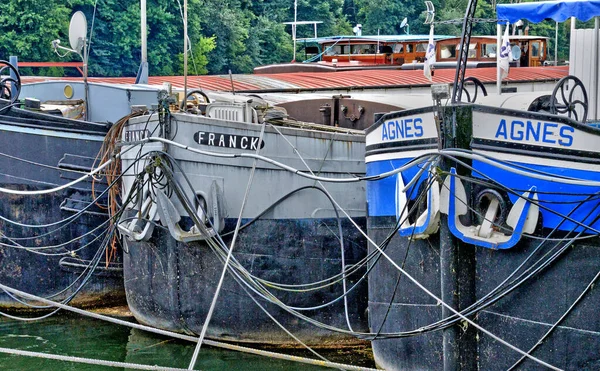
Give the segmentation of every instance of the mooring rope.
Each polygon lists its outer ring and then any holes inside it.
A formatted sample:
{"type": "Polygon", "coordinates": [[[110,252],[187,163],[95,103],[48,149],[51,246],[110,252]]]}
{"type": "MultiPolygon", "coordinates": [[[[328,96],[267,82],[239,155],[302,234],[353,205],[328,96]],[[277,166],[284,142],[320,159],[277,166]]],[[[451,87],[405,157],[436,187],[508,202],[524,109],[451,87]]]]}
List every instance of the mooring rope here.
{"type": "MultiPolygon", "coordinates": [[[[248,199],[258,161],[259,160],[255,159],[252,166],[244,196],[241,206],[231,243],[218,284],[205,321],[202,328],[201,333],[188,368],[188,370],[192,370],[195,365],[202,343],[206,333],[221,289],[231,260],[233,250],[235,246],[240,228],[243,214],[246,203],[248,199]]],[[[262,143],[266,124],[267,123],[263,122],[260,133],[258,143],[262,143]]],[[[255,153],[258,155],[261,147],[258,145],[255,153]]]]}
{"type": "MultiPolygon", "coordinates": [[[[12,288],[6,285],[0,284],[0,289],[8,291],[28,299],[37,301],[88,317],[94,318],[108,322],[157,334],[187,341],[194,342],[198,341],[197,337],[177,333],[159,329],[91,312],[56,302],[12,288]]],[[[371,368],[325,361],[262,350],[211,340],[204,339],[203,343],[209,346],[263,356],[289,361],[326,367],[341,369],[351,371],[381,371],[376,369],[371,368]]]]}
{"type": "Polygon", "coordinates": [[[146,370],[165,371],[184,371],[187,369],[166,367],[154,365],[145,365],[141,364],[111,361],[71,356],[67,356],[36,352],[5,348],[0,348],[0,353],[23,356],[57,360],[94,365],[98,365],[112,367],[116,367],[130,369],[146,370]]]}

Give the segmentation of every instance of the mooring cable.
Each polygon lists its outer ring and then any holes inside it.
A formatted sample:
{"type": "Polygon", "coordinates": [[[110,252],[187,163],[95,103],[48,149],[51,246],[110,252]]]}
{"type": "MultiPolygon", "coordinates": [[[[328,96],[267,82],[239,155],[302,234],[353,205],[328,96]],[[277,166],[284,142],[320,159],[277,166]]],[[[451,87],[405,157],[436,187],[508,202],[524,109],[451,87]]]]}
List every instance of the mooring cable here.
{"type": "MultiPolygon", "coordinates": [[[[531,354],[560,324],[570,313],[585,296],[594,285],[596,281],[600,278],[600,270],[593,278],[583,291],[567,310],[565,312],[548,330],[526,353],[531,354]]],[[[526,356],[522,356],[519,360],[514,363],[507,371],[511,371],[515,369],[518,365],[522,363],[526,356]]]]}
{"type": "Polygon", "coordinates": [[[0,346],[0,353],[29,357],[63,361],[78,363],[111,367],[116,367],[129,369],[163,371],[183,371],[187,369],[147,365],[132,363],[121,362],[87,358],[83,357],[67,356],[45,353],[20,350],[15,349],[1,348],[0,346]]]}
{"type": "MultiPolygon", "coordinates": [[[[198,342],[187,370],[191,370],[194,368],[198,355],[215,307],[229,264],[231,257],[237,238],[241,224],[243,212],[249,195],[253,180],[255,171],[258,161],[255,159],[251,168],[249,178],[241,206],[234,233],[226,260],[212,301],[206,318],[201,331],[198,342]]],[[[262,142],[266,125],[267,123],[263,122],[260,133],[258,143],[262,142]]],[[[259,144],[256,149],[256,155],[259,154],[261,148],[259,144]]]]}
{"type": "MultiPolygon", "coordinates": [[[[426,288],[417,280],[400,267],[365,234],[368,241],[375,246],[388,261],[397,269],[404,274],[423,291],[447,308],[481,331],[490,336],[497,341],[539,363],[551,368],[558,369],[552,366],[537,358],[530,355],[526,355],[524,351],[507,342],[465,317],[435,295],[426,288]]],[[[195,152],[221,157],[233,158],[236,157],[248,157],[253,158],[252,156],[232,155],[213,153],[206,151],[199,151],[184,145],[161,138],[152,137],[147,139],[171,144],[175,146],[195,152]]],[[[338,179],[332,180],[319,177],[313,177],[273,160],[262,158],[260,159],[293,172],[297,174],[308,178],[329,181],[341,181],[338,179]]],[[[394,172],[385,173],[388,177],[403,170],[402,168],[394,172]]],[[[358,181],[359,178],[343,179],[342,182],[353,181],[358,181]]],[[[379,175],[366,180],[382,178],[379,175]]],[[[591,184],[588,182],[583,182],[587,185],[591,184]]]]}
{"type": "MultiPolygon", "coordinates": [[[[87,311],[74,307],[49,300],[15,289],[0,283],[0,288],[12,292],[28,299],[38,301],[75,313],[88,317],[105,321],[111,323],[141,330],[161,335],[192,342],[198,342],[198,337],[191,336],[160,329],[131,322],[87,311]]],[[[204,338],[203,343],[210,346],[264,356],[285,360],[320,366],[335,368],[339,368],[351,371],[381,371],[375,369],[357,366],[324,361],[261,350],[205,339],[204,338]]]]}
{"type": "Polygon", "coordinates": [[[141,145],[151,142],[159,142],[171,145],[192,152],[213,157],[234,159],[235,158],[244,158],[257,159],[288,171],[308,179],[334,183],[348,183],[366,181],[372,181],[382,179],[396,174],[433,158],[439,156],[438,152],[434,152],[418,156],[415,159],[399,168],[392,171],[374,176],[339,178],[330,178],[314,176],[305,172],[264,156],[247,153],[223,153],[201,150],[166,139],[158,137],[150,137],[140,141],[124,144],[128,146],[141,145]]]}

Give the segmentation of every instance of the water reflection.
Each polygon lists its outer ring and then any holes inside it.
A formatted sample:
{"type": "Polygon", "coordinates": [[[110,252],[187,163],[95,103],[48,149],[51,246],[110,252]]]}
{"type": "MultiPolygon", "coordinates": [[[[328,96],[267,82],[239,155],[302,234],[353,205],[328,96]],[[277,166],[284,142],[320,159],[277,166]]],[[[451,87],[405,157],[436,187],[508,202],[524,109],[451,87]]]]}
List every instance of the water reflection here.
{"type": "MultiPolygon", "coordinates": [[[[170,367],[187,368],[193,353],[195,344],[165,337],[130,328],[70,314],[62,313],[44,320],[33,322],[22,322],[0,317],[0,347],[46,353],[98,359],[113,361],[170,367]]],[[[195,369],[211,371],[231,369],[243,371],[274,370],[324,370],[325,368],[225,350],[203,346],[195,369]]],[[[117,368],[3,354],[0,354],[0,370],[44,370],[48,369],[60,371],[81,370],[99,371],[110,370],[120,370],[117,368]]],[[[337,358],[336,362],[344,361],[337,358]]],[[[359,363],[364,364],[364,359],[359,363]]]]}

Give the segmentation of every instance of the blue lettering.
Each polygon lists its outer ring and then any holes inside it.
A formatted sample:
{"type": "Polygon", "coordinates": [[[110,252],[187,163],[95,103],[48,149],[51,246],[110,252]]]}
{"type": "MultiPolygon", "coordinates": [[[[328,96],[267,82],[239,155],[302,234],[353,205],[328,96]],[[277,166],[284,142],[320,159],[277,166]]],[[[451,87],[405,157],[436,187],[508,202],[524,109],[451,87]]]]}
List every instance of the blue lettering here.
{"type": "Polygon", "coordinates": [[[423,120],[420,118],[415,118],[414,123],[414,127],[416,131],[415,136],[418,137],[422,137],[424,133],[423,127],[419,124],[422,124],[423,120]]]}
{"type": "Polygon", "coordinates": [[[387,140],[389,139],[387,129],[387,125],[385,122],[382,126],[382,141],[387,140]]]}
{"type": "Polygon", "coordinates": [[[509,139],[507,137],[506,120],[504,119],[502,119],[498,127],[497,131],[495,135],[495,138],[497,138],[501,136],[505,139],[509,139]]]}
{"type": "Polygon", "coordinates": [[[557,142],[551,137],[555,135],[555,134],[552,130],[552,128],[554,128],[558,127],[558,125],[554,123],[544,123],[544,128],[542,142],[547,143],[553,144],[557,142]]]}
{"type": "Polygon", "coordinates": [[[560,129],[560,136],[562,139],[559,139],[558,143],[561,145],[566,146],[571,146],[573,143],[573,137],[566,132],[569,132],[574,133],[575,129],[569,126],[562,126],[560,129]],[[567,141],[563,141],[564,138],[565,139],[569,140],[567,141]]]}
{"type": "Polygon", "coordinates": [[[403,124],[404,124],[403,120],[399,120],[401,121],[396,121],[395,131],[396,133],[396,138],[404,138],[404,131],[403,124]]]}
{"type": "Polygon", "coordinates": [[[511,124],[511,134],[510,136],[512,140],[523,140],[524,136],[523,134],[523,130],[519,130],[518,128],[516,132],[515,133],[516,126],[520,126],[521,129],[525,127],[525,125],[523,122],[514,120],[511,124]]]}
{"type": "Polygon", "coordinates": [[[411,134],[412,128],[410,125],[410,122],[411,124],[413,120],[411,119],[406,119],[404,122],[405,138],[411,138],[414,136],[411,134]]]}
{"type": "Polygon", "coordinates": [[[397,125],[397,121],[393,122],[389,122],[388,125],[388,135],[390,140],[396,139],[397,135],[396,129],[397,125]]]}
{"type": "Polygon", "coordinates": [[[540,141],[541,123],[537,121],[537,127],[534,127],[534,125],[531,121],[527,121],[527,125],[526,140],[530,140],[532,138],[536,141],[540,141]]]}

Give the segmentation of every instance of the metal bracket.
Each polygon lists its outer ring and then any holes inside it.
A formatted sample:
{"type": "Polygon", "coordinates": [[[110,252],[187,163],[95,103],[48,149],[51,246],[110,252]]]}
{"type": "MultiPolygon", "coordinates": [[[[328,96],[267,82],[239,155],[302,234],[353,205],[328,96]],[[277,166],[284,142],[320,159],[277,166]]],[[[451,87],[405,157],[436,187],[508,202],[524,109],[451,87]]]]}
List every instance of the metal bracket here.
{"type": "Polygon", "coordinates": [[[131,220],[126,220],[126,213],[122,213],[121,217],[117,225],[117,227],[121,234],[128,236],[129,240],[142,241],[146,241],[150,239],[154,229],[154,225],[153,221],[157,215],[157,207],[149,195],[149,191],[147,189],[143,195],[143,201],[140,206],[139,210],[136,211],[137,217],[131,220]]]}
{"type": "Polygon", "coordinates": [[[159,217],[162,224],[167,227],[171,235],[175,240],[183,242],[189,242],[208,239],[215,236],[216,232],[212,228],[208,228],[206,234],[194,227],[189,231],[185,231],[180,227],[179,222],[181,220],[181,216],[174,205],[169,198],[165,195],[163,191],[159,189],[155,189],[157,198],[158,212],[159,217]]]}
{"type": "MultiPolygon", "coordinates": [[[[440,216],[439,212],[440,208],[440,190],[439,181],[435,179],[427,191],[427,208],[416,220],[414,224],[411,224],[408,218],[408,199],[405,190],[405,185],[400,172],[396,177],[396,219],[402,223],[398,231],[399,235],[413,238],[414,239],[424,239],[438,231],[440,216]]],[[[430,167],[428,180],[432,177],[436,176],[430,167]]]]}

